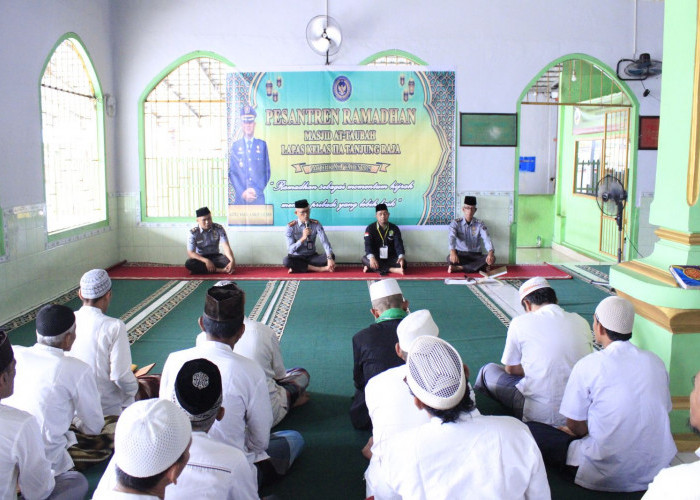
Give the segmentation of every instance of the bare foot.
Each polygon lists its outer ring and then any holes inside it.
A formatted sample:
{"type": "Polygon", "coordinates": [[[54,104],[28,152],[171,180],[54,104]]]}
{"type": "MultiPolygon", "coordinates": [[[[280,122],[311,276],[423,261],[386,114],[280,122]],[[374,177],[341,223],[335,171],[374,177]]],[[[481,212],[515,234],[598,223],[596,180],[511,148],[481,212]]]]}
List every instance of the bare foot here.
{"type": "Polygon", "coordinates": [[[451,274],[453,271],[453,269],[452,265],[448,265],[448,269],[447,272],[451,274]]]}
{"type": "Polygon", "coordinates": [[[367,273],[368,272],[368,268],[369,267],[365,266],[363,268],[363,273],[367,273]]]}
{"type": "Polygon", "coordinates": [[[393,274],[397,274],[404,275],[405,273],[403,266],[398,268],[391,268],[390,267],[389,272],[393,274]]]}
{"type": "Polygon", "coordinates": [[[305,404],[309,401],[310,397],[309,393],[305,391],[303,392],[302,392],[298,398],[294,403],[292,407],[296,407],[301,406],[305,404]]]}
{"type": "Polygon", "coordinates": [[[288,268],[288,274],[292,274],[293,272],[292,268],[288,268]]]}

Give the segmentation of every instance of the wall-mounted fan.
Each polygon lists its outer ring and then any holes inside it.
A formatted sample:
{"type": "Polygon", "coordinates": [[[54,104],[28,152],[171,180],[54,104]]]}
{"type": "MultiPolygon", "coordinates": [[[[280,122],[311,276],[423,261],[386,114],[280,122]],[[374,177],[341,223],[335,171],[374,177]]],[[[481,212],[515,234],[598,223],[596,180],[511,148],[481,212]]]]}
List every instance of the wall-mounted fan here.
{"type": "Polygon", "coordinates": [[[642,53],[638,59],[622,59],[617,62],[617,76],[622,80],[646,80],[648,77],[660,75],[662,72],[662,61],[650,59],[650,53],[642,53]]]}
{"type": "Polygon", "coordinates": [[[317,15],[309,21],[306,30],[306,38],[311,48],[317,53],[326,56],[326,65],[329,65],[329,56],[335,54],[339,51],[342,41],[342,34],[339,24],[331,17],[327,15],[317,15]]]}
{"type": "Polygon", "coordinates": [[[615,217],[618,228],[618,247],[617,262],[620,263],[622,259],[623,239],[623,226],[622,221],[625,203],[627,199],[627,194],[622,183],[618,179],[609,174],[602,178],[597,187],[596,198],[599,208],[604,214],[610,217],[615,217]]]}

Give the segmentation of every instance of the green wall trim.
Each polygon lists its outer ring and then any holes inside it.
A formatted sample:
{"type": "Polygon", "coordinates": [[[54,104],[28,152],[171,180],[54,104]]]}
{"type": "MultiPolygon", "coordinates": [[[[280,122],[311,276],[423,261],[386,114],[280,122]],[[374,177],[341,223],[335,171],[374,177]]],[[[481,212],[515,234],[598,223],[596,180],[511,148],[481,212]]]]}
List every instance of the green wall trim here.
{"type": "Polygon", "coordinates": [[[138,147],[139,165],[141,221],[146,222],[183,222],[191,220],[186,218],[174,218],[152,217],[147,217],[146,183],[145,162],[145,134],[144,111],[144,104],[151,91],[167,76],[178,67],[184,63],[196,58],[207,57],[215,59],[230,66],[234,67],[235,65],[225,57],[210,51],[202,51],[201,50],[191,52],[180,57],[173,61],[162,70],[148,83],[138,99],[137,105],[138,131],[138,147]]]}
{"type": "MultiPolygon", "coordinates": [[[[626,82],[618,79],[614,70],[600,60],[586,54],[572,53],[560,57],[552,61],[533,77],[523,89],[518,99],[517,110],[519,118],[521,113],[521,105],[531,87],[550,67],[575,59],[579,59],[595,66],[620,87],[632,104],[630,112],[630,130],[629,145],[631,149],[629,163],[628,199],[633,201],[627,205],[628,214],[627,237],[637,247],[639,224],[639,214],[635,203],[636,195],[637,134],[639,101],[626,82]]],[[[611,258],[588,247],[585,242],[590,240],[590,226],[588,230],[588,240],[583,235],[583,225],[576,221],[568,220],[581,235],[573,234],[566,228],[569,203],[574,197],[571,189],[573,178],[568,179],[563,174],[573,169],[570,164],[564,164],[564,159],[570,152],[565,143],[570,141],[566,140],[564,121],[572,112],[565,112],[571,105],[561,105],[559,116],[559,127],[557,179],[554,215],[553,241],[599,260],[606,260],[611,258]],[[574,241],[568,241],[570,236],[574,236],[574,241]]],[[[514,210],[518,215],[519,191],[518,177],[520,148],[518,144],[514,160],[514,210]]],[[[520,229],[516,219],[515,228],[511,233],[511,247],[510,252],[514,253],[518,239],[517,234],[520,229]]],[[[631,245],[627,245],[627,255],[629,255],[631,245]]],[[[598,233],[599,223],[595,227],[598,233]]],[[[574,202],[574,206],[581,203],[574,202]]]]}
{"type": "Polygon", "coordinates": [[[99,153],[101,158],[104,178],[105,200],[105,220],[76,228],[47,234],[48,241],[53,241],[65,238],[76,234],[85,233],[96,228],[106,226],[110,224],[109,209],[109,200],[107,184],[107,169],[106,146],[104,115],[104,98],[100,81],[89,53],[81,38],[75,32],[67,32],[59,38],[50,51],[44,62],[38,81],[38,93],[40,129],[42,134],[40,151],[42,166],[42,184],[44,195],[44,201],[46,201],[46,179],[44,159],[43,136],[43,116],[41,90],[41,83],[47,67],[58,46],[68,39],[74,42],[86,63],[85,68],[90,78],[96,98],[97,128],[99,153]]]}
{"type": "Polygon", "coordinates": [[[398,56],[403,57],[412,61],[418,65],[428,65],[428,63],[417,56],[408,52],[398,49],[389,49],[382,51],[378,52],[366,58],[359,63],[359,65],[367,65],[373,62],[377,59],[381,57],[390,56],[398,56]]]}

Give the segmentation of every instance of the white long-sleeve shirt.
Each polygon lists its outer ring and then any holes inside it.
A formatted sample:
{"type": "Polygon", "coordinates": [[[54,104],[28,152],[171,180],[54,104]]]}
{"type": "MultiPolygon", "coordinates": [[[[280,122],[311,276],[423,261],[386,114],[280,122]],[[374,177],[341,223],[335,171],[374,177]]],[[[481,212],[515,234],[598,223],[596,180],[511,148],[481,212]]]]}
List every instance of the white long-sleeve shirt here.
{"type": "Polygon", "coordinates": [[[80,431],[90,435],[99,434],[104,426],[104,420],[99,395],[94,376],[90,367],[78,359],[64,355],[64,351],[58,348],[37,344],[28,348],[13,346],[16,362],[16,375],[13,395],[4,401],[8,406],[12,406],[32,414],[38,422],[44,442],[47,457],[56,476],[73,468],[73,462],[66,449],[77,443],[75,436],[69,429],[73,418],[80,431]]]}
{"type": "Polygon", "coordinates": [[[0,405],[0,500],[15,500],[18,481],[24,498],[30,500],[46,498],[53,490],[55,483],[50,464],[46,457],[40,431],[35,418],[28,413],[5,405],[0,405]]]}
{"type": "Polygon", "coordinates": [[[121,320],[107,316],[100,309],[89,306],[84,306],[75,312],[76,322],[76,340],[68,354],[88,364],[94,373],[101,399],[102,408],[105,415],[120,415],[124,407],[134,402],[134,398],[138,388],[138,383],[131,370],[132,358],[125,324],[121,320]]]}

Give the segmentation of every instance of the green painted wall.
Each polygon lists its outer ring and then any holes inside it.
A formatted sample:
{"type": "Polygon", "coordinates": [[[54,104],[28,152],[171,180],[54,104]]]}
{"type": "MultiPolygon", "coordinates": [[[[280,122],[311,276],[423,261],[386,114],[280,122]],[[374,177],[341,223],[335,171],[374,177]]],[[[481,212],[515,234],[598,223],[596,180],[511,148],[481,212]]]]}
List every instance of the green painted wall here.
{"type": "Polygon", "coordinates": [[[517,219],[518,223],[517,244],[518,247],[533,247],[537,246],[537,237],[541,236],[541,247],[551,247],[554,231],[553,219],[555,203],[555,199],[554,195],[520,195],[517,207],[517,219]]]}

